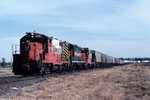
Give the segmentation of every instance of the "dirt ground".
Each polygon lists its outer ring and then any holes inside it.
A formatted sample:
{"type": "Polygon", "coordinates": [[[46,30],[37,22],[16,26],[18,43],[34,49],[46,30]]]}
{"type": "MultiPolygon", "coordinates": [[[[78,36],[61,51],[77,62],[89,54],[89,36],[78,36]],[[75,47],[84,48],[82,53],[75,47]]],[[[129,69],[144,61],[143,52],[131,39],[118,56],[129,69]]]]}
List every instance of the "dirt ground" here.
{"type": "Polygon", "coordinates": [[[49,77],[44,81],[28,86],[22,88],[16,92],[4,96],[0,96],[1,100],[150,100],[150,65],[144,66],[141,64],[131,64],[133,65],[118,66],[110,68],[102,69],[97,69],[84,71],[76,72],[69,74],[60,75],[56,77],[49,77]]]}

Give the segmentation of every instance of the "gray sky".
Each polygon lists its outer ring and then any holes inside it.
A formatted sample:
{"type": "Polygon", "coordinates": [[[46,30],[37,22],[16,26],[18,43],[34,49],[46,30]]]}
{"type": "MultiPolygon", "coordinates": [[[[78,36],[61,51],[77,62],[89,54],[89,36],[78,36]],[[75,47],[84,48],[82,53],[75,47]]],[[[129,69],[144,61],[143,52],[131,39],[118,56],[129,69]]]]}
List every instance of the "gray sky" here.
{"type": "Polygon", "coordinates": [[[42,33],[48,36],[52,36],[65,41],[75,44],[102,52],[112,56],[119,57],[150,57],[149,50],[150,52],[150,12],[149,14],[150,8],[150,0],[0,0],[0,43],[0,57],[5,57],[8,62],[11,58],[11,44],[19,44],[19,39],[27,32],[36,30],[36,32],[42,33]]]}

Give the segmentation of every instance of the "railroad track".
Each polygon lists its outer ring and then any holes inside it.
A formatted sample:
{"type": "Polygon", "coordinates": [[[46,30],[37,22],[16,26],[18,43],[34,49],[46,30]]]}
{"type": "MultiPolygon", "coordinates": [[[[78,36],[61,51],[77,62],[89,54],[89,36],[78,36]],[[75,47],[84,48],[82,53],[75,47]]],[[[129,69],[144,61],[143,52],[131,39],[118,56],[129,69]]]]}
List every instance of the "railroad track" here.
{"type": "Polygon", "coordinates": [[[29,86],[34,84],[37,83],[41,82],[51,77],[52,76],[54,77],[59,75],[55,74],[57,75],[53,74],[48,74],[50,75],[45,75],[44,77],[38,76],[29,76],[25,77],[21,76],[16,76],[2,77],[0,79],[0,96],[7,95],[9,95],[9,93],[13,93],[14,92],[22,90],[20,89],[26,86],[29,86]]]}
{"type": "MultiPolygon", "coordinates": [[[[44,77],[38,76],[29,76],[25,77],[21,76],[12,76],[4,77],[0,77],[0,96],[4,96],[5,94],[5,96],[10,94],[11,93],[18,92],[16,91],[21,91],[21,87],[22,89],[23,87],[33,85],[33,84],[41,82],[53,77],[58,77],[62,75],[66,75],[64,74],[54,73],[52,74],[44,75],[44,77]]],[[[69,73],[68,71],[66,74],[69,73]]]]}
{"type": "Polygon", "coordinates": [[[34,84],[37,83],[44,81],[50,78],[58,77],[64,75],[77,74],[81,72],[84,73],[91,71],[89,72],[97,70],[97,67],[96,69],[80,70],[81,71],[74,70],[76,71],[66,72],[61,74],[59,73],[55,73],[44,75],[44,77],[38,76],[29,76],[25,77],[21,76],[14,76],[4,77],[0,77],[0,96],[9,95],[9,93],[13,93],[19,91],[21,91],[21,87],[22,88],[26,86],[29,86],[34,84]]]}

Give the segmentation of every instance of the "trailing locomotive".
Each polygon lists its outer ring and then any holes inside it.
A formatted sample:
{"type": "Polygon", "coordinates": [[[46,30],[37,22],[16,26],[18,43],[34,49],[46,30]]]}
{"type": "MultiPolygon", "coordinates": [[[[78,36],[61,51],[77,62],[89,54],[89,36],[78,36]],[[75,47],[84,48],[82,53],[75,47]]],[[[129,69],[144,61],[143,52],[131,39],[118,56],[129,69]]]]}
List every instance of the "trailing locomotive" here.
{"type": "Polygon", "coordinates": [[[119,64],[119,59],[115,58],[99,52],[92,50],[87,49],[89,48],[83,48],[77,45],[65,42],[52,37],[49,37],[43,34],[32,32],[34,33],[29,32],[27,34],[20,39],[20,53],[18,54],[14,54],[13,57],[13,71],[15,75],[26,75],[37,74],[44,70],[45,73],[50,72],[52,72],[51,73],[55,71],[62,72],[67,71],[84,69],[93,68],[101,66],[102,67],[107,66],[105,67],[119,64]]]}

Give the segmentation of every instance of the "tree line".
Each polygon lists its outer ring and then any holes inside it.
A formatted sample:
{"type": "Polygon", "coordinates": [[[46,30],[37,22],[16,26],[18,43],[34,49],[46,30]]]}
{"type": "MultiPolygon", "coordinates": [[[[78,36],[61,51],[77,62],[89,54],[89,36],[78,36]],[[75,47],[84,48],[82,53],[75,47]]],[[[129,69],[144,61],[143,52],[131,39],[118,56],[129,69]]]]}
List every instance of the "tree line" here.
{"type": "Polygon", "coordinates": [[[2,68],[7,67],[9,67],[7,66],[11,67],[11,62],[6,62],[6,59],[5,58],[1,58],[0,65],[0,67],[4,67],[2,68]]]}
{"type": "Polygon", "coordinates": [[[142,57],[138,57],[134,58],[119,58],[120,60],[124,60],[137,61],[150,61],[150,57],[146,57],[140,58],[142,57]]]}
{"type": "Polygon", "coordinates": [[[1,60],[0,64],[3,68],[4,66],[5,68],[6,62],[5,58],[2,58],[2,62],[1,60]]]}

